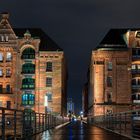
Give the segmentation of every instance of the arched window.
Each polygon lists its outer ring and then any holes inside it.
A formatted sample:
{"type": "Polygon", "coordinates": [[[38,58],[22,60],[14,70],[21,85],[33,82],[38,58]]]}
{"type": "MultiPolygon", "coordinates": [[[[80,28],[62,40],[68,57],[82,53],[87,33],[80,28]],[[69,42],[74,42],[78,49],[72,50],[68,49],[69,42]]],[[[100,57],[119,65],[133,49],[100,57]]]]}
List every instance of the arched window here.
{"type": "Polygon", "coordinates": [[[22,105],[34,105],[35,101],[35,95],[30,93],[25,93],[27,94],[23,94],[22,97],[22,105]]]}
{"type": "Polygon", "coordinates": [[[24,59],[35,59],[35,50],[31,48],[26,48],[22,53],[22,54],[21,58],[24,59]]]}
{"type": "Polygon", "coordinates": [[[26,78],[22,80],[22,89],[35,89],[35,79],[30,78],[26,78]]]}
{"type": "Polygon", "coordinates": [[[31,63],[26,63],[22,65],[22,73],[29,74],[34,74],[35,72],[35,65],[31,63]]]}

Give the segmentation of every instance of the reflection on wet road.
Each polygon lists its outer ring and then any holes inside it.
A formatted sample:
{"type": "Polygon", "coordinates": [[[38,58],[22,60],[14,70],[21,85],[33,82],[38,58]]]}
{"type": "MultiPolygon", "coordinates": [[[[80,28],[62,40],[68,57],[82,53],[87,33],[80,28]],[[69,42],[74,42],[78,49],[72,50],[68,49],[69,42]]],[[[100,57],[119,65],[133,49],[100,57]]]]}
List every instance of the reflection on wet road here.
{"type": "Polygon", "coordinates": [[[73,122],[65,126],[58,129],[50,130],[46,131],[41,134],[39,134],[36,136],[31,139],[33,140],[129,140],[128,138],[122,137],[118,135],[104,130],[93,126],[89,126],[79,121],[75,122],[73,122]]]}

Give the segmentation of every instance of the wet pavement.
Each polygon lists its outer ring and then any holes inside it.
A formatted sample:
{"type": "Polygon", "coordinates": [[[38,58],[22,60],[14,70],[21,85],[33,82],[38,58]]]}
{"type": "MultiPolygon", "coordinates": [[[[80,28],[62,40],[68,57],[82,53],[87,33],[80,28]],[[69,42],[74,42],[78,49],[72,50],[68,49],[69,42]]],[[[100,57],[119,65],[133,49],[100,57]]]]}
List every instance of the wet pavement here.
{"type": "Polygon", "coordinates": [[[77,122],[73,122],[63,127],[56,129],[46,131],[33,137],[32,140],[130,140],[130,139],[123,137],[122,137],[119,135],[112,133],[108,131],[106,131],[100,128],[92,126],[89,126],[82,122],[78,121],[77,122]]]}

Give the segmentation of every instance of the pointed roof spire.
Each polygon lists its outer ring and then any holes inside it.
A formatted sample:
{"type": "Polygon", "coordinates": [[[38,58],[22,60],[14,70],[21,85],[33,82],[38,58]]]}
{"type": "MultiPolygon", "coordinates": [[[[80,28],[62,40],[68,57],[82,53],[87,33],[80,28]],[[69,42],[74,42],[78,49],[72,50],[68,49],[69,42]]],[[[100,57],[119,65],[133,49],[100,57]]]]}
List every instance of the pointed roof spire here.
{"type": "Polygon", "coordinates": [[[0,14],[3,20],[4,19],[9,19],[9,13],[8,12],[4,12],[0,14]]]}
{"type": "Polygon", "coordinates": [[[27,29],[25,33],[24,32],[24,37],[29,39],[31,36],[31,34],[28,29],[27,29]]]}

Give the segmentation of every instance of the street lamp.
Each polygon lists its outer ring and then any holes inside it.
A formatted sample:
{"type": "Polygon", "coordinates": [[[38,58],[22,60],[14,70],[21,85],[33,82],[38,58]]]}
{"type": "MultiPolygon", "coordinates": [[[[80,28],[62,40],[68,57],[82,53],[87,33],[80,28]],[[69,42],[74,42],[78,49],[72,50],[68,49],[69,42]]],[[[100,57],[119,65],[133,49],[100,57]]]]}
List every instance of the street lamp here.
{"type": "Polygon", "coordinates": [[[45,109],[45,113],[47,113],[48,101],[48,96],[46,94],[44,102],[45,109]]]}

